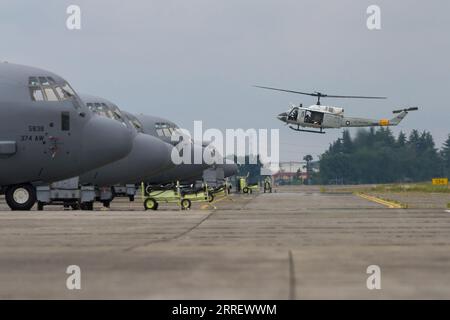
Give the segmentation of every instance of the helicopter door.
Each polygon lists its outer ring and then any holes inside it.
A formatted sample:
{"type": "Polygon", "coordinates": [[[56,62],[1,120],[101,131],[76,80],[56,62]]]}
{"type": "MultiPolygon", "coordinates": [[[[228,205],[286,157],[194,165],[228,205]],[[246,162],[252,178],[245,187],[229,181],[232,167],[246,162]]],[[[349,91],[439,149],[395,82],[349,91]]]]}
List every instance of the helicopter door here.
{"type": "Polygon", "coordinates": [[[324,113],[315,111],[311,111],[309,110],[305,112],[304,122],[307,123],[317,125],[322,125],[324,116],[324,113]]]}

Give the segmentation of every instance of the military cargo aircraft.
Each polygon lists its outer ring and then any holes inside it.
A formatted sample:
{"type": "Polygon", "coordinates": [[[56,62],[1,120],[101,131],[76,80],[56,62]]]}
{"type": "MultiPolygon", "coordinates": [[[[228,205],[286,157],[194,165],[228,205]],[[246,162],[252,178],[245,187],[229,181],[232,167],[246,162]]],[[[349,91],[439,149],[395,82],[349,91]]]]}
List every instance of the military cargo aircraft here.
{"type": "MultiPolygon", "coordinates": [[[[161,184],[170,183],[178,180],[182,183],[187,184],[191,184],[198,180],[202,179],[204,171],[212,167],[223,170],[224,177],[231,177],[237,173],[237,166],[233,161],[228,160],[223,164],[215,164],[211,166],[203,161],[201,164],[194,164],[194,155],[196,151],[203,154],[205,146],[192,142],[191,157],[191,164],[183,164],[177,165],[173,168],[160,173],[160,174],[148,177],[145,181],[153,184],[161,184]]],[[[166,142],[172,144],[179,143],[171,140],[172,133],[180,127],[170,120],[159,117],[139,114],[140,115],[133,115],[129,113],[124,113],[135,118],[142,126],[144,133],[157,137],[166,142]]]]}
{"type": "Polygon", "coordinates": [[[90,110],[97,114],[117,121],[133,132],[133,147],[130,153],[124,158],[118,161],[85,173],[80,176],[80,182],[83,184],[93,184],[99,186],[111,186],[115,184],[140,183],[143,176],[149,176],[160,172],[173,166],[171,159],[172,146],[159,139],[144,133],[140,125],[135,122],[131,122],[129,118],[113,103],[103,98],[85,95],[80,96],[90,110]]]}
{"type": "Polygon", "coordinates": [[[37,68],[8,63],[0,63],[0,187],[10,208],[14,210],[30,210],[36,200],[36,185],[68,178],[121,159],[129,153],[132,147],[132,132],[116,121],[95,115],[85,106],[68,82],[56,74],[37,68]]]}

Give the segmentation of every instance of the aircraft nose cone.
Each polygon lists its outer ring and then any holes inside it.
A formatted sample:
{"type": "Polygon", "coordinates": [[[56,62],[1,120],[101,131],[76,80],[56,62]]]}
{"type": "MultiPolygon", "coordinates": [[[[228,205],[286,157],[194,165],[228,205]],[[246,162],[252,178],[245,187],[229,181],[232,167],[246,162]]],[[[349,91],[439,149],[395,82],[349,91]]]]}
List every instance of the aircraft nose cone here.
{"type": "Polygon", "coordinates": [[[87,171],[114,162],[123,158],[129,154],[132,148],[133,139],[131,130],[127,128],[117,121],[95,115],[89,121],[84,128],[82,138],[82,149],[80,158],[83,168],[87,171]]]}
{"type": "Polygon", "coordinates": [[[287,113],[285,112],[281,113],[276,117],[281,121],[284,122],[286,122],[287,118],[287,113]]]}
{"type": "Polygon", "coordinates": [[[134,148],[135,153],[134,158],[138,161],[136,166],[141,170],[141,175],[149,175],[161,172],[173,166],[173,163],[171,159],[171,154],[173,146],[159,139],[149,135],[142,134],[138,134],[135,139],[134,148]]]}

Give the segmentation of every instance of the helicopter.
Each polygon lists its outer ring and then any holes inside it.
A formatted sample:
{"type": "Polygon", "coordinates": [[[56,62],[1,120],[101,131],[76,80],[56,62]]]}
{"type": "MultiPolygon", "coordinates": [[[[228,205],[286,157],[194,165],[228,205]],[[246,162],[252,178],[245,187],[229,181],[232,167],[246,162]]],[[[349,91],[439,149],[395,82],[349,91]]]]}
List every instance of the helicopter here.
{"type": "Polygon", "coordinates": [[[383,119],[377,120],[373,119],[350,117],[345,117],[343,108],[332,106],[321,105],[320,98],[339,98],[362,99],[387,99],[386,97],[370,96],[356,96],[334,95],[327,94],[315,91],[311,93],[268,87],[262,86],[253,86],[255,87],[265,89],[317,97],[317,104],[304,107],[301,103],[299,106],[291,105],[290,109],[286,112],[281,113],[276,117],[283,122],[291,129],[295,131],[304,132],[324,134],[326,128],[334,129],[354,127],[394,126],[398,125],[406,116],[409,112],[419,110],[415,107],[405,108],[393,111],[396,116],[391,119],[383,119]]]}

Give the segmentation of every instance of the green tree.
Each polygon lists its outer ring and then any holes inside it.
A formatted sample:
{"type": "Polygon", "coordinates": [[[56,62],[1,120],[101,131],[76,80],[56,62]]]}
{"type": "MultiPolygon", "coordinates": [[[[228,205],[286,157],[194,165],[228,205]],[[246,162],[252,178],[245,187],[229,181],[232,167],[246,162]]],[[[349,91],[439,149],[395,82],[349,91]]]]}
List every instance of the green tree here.
{"type": "Polygon", "coordinates": [[[321,183],[382,183],[406,181],[426,181],[442,173],[443,162],[447,161],[445,167],[448,173],[450,166],[450,136],[441,153],[437,151],[432,135],[428,131],[420,132],[414,129],[406,140],[406,135],[401,131],[396,139],[391,130],[383,127],[376,130],[359,130],[353,140],[348,131],[344,131],[342,137],[331,144],[328,150],[320,156],[320,169],[319,178],[321,183]]]}
{"type": "Polygon", "coordinates": [[[450,177],[450,134],[444,143],[441,152],[442,161],[443,167],[443,173],[446,177],[450,177]]]}

